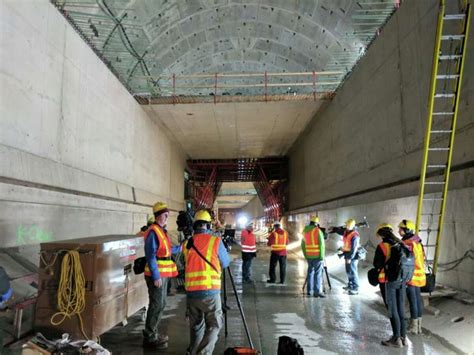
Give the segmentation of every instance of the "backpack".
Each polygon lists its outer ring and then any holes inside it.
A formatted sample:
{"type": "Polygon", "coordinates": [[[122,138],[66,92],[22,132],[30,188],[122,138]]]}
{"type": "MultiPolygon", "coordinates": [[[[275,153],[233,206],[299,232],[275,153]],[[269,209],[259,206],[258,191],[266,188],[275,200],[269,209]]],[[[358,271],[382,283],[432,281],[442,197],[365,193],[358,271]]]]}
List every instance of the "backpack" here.
{"type": "Polygon", "coordinates": [[[413,276],[415,264],[414,256],[412,252],[405,244],[399,242],[391,246],[391,252],[390,257],[384,267],[386,276],[388,282],[402,281],[404,283],[410,281],[413,276]]]}

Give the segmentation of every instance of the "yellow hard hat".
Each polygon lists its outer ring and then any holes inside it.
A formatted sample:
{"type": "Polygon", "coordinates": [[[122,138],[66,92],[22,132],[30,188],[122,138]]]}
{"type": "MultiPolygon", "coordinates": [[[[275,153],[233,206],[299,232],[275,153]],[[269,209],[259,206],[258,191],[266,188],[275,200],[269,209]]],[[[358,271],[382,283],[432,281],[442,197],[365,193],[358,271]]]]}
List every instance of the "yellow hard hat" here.
{"type": "Polygon", "coordinates": [[[153,213],[155,214],[161,212],[167,212],[169,211],[167,207],[166,203],[162,202],[156,202],[153,206],[153,213]]]}
{"type": "Polygon", "coordinates": [[[344,223],[346,224],[346,228],[350,230],[354,229],[356,223],[354,219],[349,219],[344,223]]]}
{"type": "Polygon", "coordinates": [[[153,224],[155,222],[155,218],[156,217],[152,216],[148,218],[147,223],[148,224],[153,224]]]}
{"type": "Polygon", "coordinates": [[[390,229],[388,230],[393,231],[393,229],[392,225],[385,223],[381,223],[383,224],[379,224],[376,229],[376,234],[378,234],[378,232],[382,229],[390,229]]]}
{"type": "Polygon", "coordinates": [[[209,212],[205,210],[201,210],[197,211],[194,217],[194,221],[204,221],[210,223],[212,220],[211,216],[209,212]]]}
{"type": "Polygon", "coordinates": [[[410,220],[403,219],[399,224],[398,227],[401,228],[405,229],[405,230],[414,232],[416,228],[416,226],[414,222],[410,220]]]}
{"type": "Polygon", "coordinates": [[[318,223],[319,225],[320,220],[318,216],[311,216],[310,218],[310,222],[318,223]]]}

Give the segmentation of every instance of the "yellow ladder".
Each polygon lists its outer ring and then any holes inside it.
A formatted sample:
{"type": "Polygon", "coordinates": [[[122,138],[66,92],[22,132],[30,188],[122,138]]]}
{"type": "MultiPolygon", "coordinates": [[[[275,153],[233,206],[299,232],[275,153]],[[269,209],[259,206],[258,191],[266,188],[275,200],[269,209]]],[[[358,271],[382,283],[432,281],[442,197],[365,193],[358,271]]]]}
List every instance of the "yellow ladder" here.
{"type": "Polygon", "coordinates": [[[471,5],[465,1],[461,11],[447,14],[445,1],[441,0],[438,18],[432,73],[429,97],[429,112],[427,120],[422,166],[420,178],[420,189],[417,209],[416,228],[417,232],[424,242],[428,265],[433,266],[433,274],[437,273],[442,231],[444,220],[449,179],[455,135],[458,110],[466,51],[468,40],[471,11],[471,5]]]}

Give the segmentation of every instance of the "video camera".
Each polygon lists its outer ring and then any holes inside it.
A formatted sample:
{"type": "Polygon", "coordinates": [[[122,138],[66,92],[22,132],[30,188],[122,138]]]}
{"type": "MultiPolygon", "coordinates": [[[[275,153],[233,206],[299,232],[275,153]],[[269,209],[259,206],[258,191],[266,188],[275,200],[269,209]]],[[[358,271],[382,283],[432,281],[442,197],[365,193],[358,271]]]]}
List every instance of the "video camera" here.
{"type": "Polygon", "coordinates": [[[227,250],[230,251],[231,249],[232,244],[236,243],[235,242],[235,229],[232,229],[230,225],[226,225],[224,230],[222,233],[222,240],[227,250]]]}
{"type": "Polygon", "coordinates": [[[185,211],[179,211],[176,222],[178,229],[177,227],[178,232],[181,232],[185,240],[189,239],[189,237],[191,237],[193,233],[193,219],[189,212],[185,211]]]}

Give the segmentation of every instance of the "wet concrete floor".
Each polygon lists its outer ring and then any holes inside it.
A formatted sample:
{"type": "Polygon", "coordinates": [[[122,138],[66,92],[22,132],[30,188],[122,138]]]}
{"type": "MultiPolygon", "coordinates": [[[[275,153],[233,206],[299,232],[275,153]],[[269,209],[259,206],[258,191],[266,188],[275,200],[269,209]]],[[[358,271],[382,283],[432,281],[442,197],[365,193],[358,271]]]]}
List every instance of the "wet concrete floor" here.
{"type": "MultiPolygon", "coordinates": [[[[401,353],[418,354],[452,354],[454,349],[433,334],[410,337],[411,345],[403,350],[384,347],[379,342],[391,336],[390,326],[381,299],[373,293],[350,296],[343,291],[344,281],[341,277],[331,278],[332,290],[328,290],[327,298],[323,299],[305,296],[301,289],[305,280],[306,262],[297,255],[290,253],[288,259],[286,285],[266,284],[270,253],[262,248],[253,264],[253,277],[256,283],[242,285],[240,251],[233,250],[234,261],[230,264],[237,290],[242,303],[254,346],[264,354],[277,354],[278,337],[285,335],[296,338],[307,354],[397,354],[401,353]]],[[[169,335],[168,349],[159,351],[143,351],[142,346],[142,331],[144,324],[141,313],[130,318],[127,326],[116,327],[101,337],[101,343],[114,354],[146,354],[150,353],[185,354],[189,338],[189,331],[185,316],[185,294],[179,294],[168,297],[168,303],[160,331],[169,335]]],[[[248,346],[248,342],[232,288],[227,277],[227,302],[231,309],[228,313],[228,337],[223,327],[214,354],[222,354],[226,348],[236,346],[248,346]]]]}

